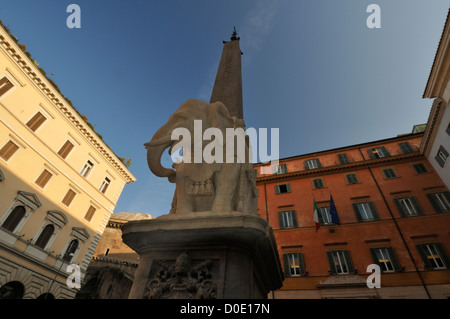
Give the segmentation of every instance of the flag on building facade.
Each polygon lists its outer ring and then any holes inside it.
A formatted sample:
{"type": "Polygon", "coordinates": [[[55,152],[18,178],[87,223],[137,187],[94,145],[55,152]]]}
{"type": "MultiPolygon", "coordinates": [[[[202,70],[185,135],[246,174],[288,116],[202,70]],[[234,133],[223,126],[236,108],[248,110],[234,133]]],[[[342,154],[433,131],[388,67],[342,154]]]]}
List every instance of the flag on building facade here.
{"type": "Polygon", "coordinates": [[[338,217],[337,210],[334,203],[332,195],[330,193],[330,210],[331,220],[333,224],[341,225],[338,217]]]}
{"type": "Polygon", "coordinates": [[[319,208],[318,208],[314,197],[313,200],[313,208],[314,206],[313,218],[315,222],[316,228],[316,233],[320,227],[320,218],[319,220],[321,214],[319,208]]]}

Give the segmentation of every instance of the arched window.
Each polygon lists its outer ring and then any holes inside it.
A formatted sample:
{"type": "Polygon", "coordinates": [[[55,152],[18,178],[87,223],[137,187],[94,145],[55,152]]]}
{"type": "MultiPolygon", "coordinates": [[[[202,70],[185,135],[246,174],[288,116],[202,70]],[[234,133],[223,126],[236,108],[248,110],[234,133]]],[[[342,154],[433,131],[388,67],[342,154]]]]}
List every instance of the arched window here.
{"type": "Polygon", "coordinates": [[[3,285],[0,289],[0,299],[22,299],[24,294],[25,289],[23,284],[17,281],[11,281],[3,285]]]}
{"type": "Polygon", "coordinates": [[[35,243],[35,245],[43,249],[44,249],[46,245],[50,239],[55,230],[55,227],[51,224],[49,224],[45,226],[35,243]]]}
{"type": "Polygon", "coordinates": [[[14,230],[25,215],[26,211],[25,207],[23,206],[16,206],[11,212],[5,221],[3,222],[2,227],[12,232],[14,231],[14,230]]]}
{"type": "Polygon", "coordinates": [[[67,262],[70,262],[76,251],[78,247],[79,243],[77,239],[73,239],[70,243],[63,257],[63,260],[67,262]]]}

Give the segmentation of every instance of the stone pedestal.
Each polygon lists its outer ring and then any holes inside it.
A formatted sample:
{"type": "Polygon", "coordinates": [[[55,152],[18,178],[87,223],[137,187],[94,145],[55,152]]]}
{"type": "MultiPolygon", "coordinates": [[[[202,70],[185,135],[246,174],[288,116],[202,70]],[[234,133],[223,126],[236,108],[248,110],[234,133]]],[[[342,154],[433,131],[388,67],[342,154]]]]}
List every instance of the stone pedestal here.
{"type": "Polygon", "coordinates": [[[282,287],[283,274],[272,229],[264,219],[258,216],[244,214],[236,212],[217,213],[209,212],[199,212],[195,213],[164,215],[155,219],[127,223],[123,228],[123,241],[140,255],[140,261],[129,297],[130,299],[153,298],[169,299],[214,298],[222,299],[255,298],[266,298],[269,291],[282,287]]]}

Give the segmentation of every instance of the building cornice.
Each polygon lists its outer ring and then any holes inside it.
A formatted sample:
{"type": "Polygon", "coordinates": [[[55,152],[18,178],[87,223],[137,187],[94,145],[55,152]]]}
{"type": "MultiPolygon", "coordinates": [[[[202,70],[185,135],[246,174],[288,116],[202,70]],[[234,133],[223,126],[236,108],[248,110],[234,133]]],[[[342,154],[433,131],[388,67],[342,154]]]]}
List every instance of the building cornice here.
{"type": "Polygon", "coordinates": [[[435,127],[438,127],[446,107],[446,102],[441,98],[436,98],[433,102],[428,119],[426,127],[422,141],[421,140],[420,150],[427,158],[434,140],[437,134],[435,127]]]}
{"type": "MultiPolygon", "coordinates": [[[[323,156],[328,154],[332,154],[340,152],[343,152],[354,149],[360,149],[368,147],[373,147],[380,146],[384,144],[396,141],[410,140],[412,138],[418,137],[422,137],[424,133],[420,132],[418,133],[411,133],[394,137],[368,142],[352,145],[331,149],[309,153],[282,158],[279,159],[279,164],[286,163],[295,160],[307,159],[319,156],[323,156]]],[[[259,163],[255,163],[254,167],[270,166],[270,164],[259,163]]]]}
{"type": "Polygon", "coordinates": [[[54,87],[25,54],[15,41],[11,37],[7,31],[0,24],[0,47],[6,54],[35,86],[53,105],[90,143],[124,178],[128,183],[137,180],[126,167],[104,142],[103,142],[78,113],[54,87]]]}
{"type": "Polygon", "coordinates": [[[434,59],[427,83],[423,94],[423,98],[429,98],[442,97],[444,91],[447,84],[449,80],[450,74],[450,28],[450,9],[449,9],[444,27],[441,36],[437,50],[434,59]]]}
{"type": "Polygon", "coordinates": [[[258,177],[255,184],[263,184],[269,182],[278,182],[296,179],[313,177],[317,176],[348,172],[358,170],[395,164],[417,160],[421,160],[425,159],[424,155],[419,152],[412,152],[412,153],[389,156],[382,158],[359,161],[352,162],[350,163],[324,167],[310,170],[303,170],[291,172],[283,174],[270,175],[258,177]]]}

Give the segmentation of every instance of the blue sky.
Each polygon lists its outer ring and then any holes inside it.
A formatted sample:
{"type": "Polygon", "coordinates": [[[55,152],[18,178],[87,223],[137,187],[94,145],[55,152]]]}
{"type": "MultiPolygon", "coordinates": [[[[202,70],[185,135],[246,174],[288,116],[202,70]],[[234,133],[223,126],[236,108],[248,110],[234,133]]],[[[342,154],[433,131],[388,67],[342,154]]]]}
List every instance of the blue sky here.
{"type": "Polygon", "coordinates": [[[132,159],[130,170],[139,180],[125,187],[115,212],[143,212],[156,217],[168,213],[175,185],[150,173],[146,161],[146,152],[143,146],[166,121],[182,102],[190,98],[209,100],[223,45],[221,40],[228,40],[235,25],[241,39],[244,112],[247,127],[280,129],[280,157],[287,157],[387,138],[412,131],[413,124],[426,123],[432,102],[422,97],[450,4],[449,0],[369,0],[328,0],[192,1],[111,0],[107,1],[65,0],[5,0],[0,3],[0,18],[48,74],[54,73],[53,79],[78,110],[87,117],[115,153],[132,159]],[[67,6],[73,2],[81,7],[81,29],[70,29],[66,26],[67,6]],[[373,2],[381,7],[381,29],[368,29],[366,7],[373,2]]]}

